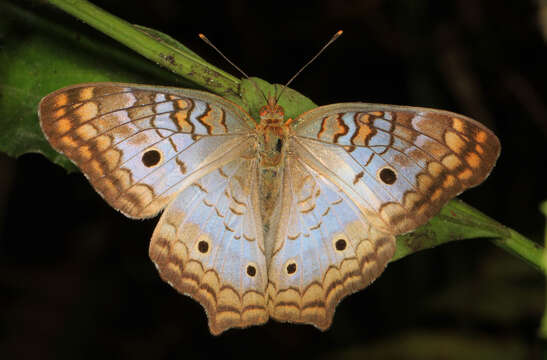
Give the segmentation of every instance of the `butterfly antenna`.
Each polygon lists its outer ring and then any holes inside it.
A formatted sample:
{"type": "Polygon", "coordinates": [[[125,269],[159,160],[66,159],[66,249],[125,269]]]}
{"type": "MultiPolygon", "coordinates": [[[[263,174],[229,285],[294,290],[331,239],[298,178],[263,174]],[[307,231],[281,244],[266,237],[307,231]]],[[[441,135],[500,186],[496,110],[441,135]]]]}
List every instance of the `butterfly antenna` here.
{"type": "Polygon", "coordinates": [[[331,38],[316,54],[316,55],[311,58],[296,74],[291,77],[283,87],[276,99],[276,103],[279,100],[282,94],[285,90],[299,74],[313,62],[323,51],[335,41],[338,37],[342,35],[343,31],[339,29],[331,38]]]}
{"type": "Polygon", "coordinates": [[[263,91],[259,88],[257,83],[253,80],[241,69],[219,50],[204,34],[200,33],[198,35],[204,42],[210,46],[223,58],[231,65],[250,81],[251,81],[258,91],[260,93],[261,93],[267,103],[268,101],[266,96],[263,91]]]}

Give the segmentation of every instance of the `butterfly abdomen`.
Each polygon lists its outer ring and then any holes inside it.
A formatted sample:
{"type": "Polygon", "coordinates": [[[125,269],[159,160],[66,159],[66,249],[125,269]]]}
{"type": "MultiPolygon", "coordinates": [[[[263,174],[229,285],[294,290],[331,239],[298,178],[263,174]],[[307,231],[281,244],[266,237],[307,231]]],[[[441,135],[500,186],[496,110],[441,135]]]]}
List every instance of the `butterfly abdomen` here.
{"type": "Polygon", "coordinates": [[[260,159],[259,164],[259,179],[261,206],[261,214],[263,221],[265,232],[269,232],[270,223],[273,211],[277,203],[279,197],[283,167],[285,146],[287,142],[287,138],[279,126],[267,127],[264,129],[257,128],[259,135],[259,148],[258,155],[260,159]]]}

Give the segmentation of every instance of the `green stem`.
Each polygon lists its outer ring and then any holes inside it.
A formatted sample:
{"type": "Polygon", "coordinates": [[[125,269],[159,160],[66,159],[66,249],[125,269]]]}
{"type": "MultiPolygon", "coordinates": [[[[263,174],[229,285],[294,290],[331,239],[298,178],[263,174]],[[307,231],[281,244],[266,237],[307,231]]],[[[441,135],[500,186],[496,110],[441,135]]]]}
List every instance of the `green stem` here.
{"type": "MultiPolygon", "coordinates": [[[[540,337],[545,340],[547,340],[547,303],[546,303],[543,316],[541,322],[540,327],[538,332],[540,337]]],[[[546,218],[545,230],[544,235],[545,236],[544,243],[547,249],[547,201],[544,201],[540,206],[540,210],[546,218]]],[[[547,278],[547,251],[544,250],[540,259],[541,263],[542,263],[545,277],[547,278]]],[[[547,299],[547,293],[546,296],[547,299]]]]}
{"type": "Polygon", "coordinates": [[[510,253],[519,257],[537,270],[543,272],[547,269],[543,260],[543,247],[540,245],[528,239],[519,233],[512,229],[507,228],[509,231],[509,236],[501,238],[497,238],[491,239],[492,243],[510,253]]]}
{"type": "Polygon", "coordinates": [[[209,64],[192,54],[178,51],[164,42],[158,41],[152,37],[146,32],[115,16],[84,0],[48,0],[53,4],[137,52],[143,56],[185,78],[209,90],[229,98],[238,97],[240,80],[225,72],[209,64]]]}

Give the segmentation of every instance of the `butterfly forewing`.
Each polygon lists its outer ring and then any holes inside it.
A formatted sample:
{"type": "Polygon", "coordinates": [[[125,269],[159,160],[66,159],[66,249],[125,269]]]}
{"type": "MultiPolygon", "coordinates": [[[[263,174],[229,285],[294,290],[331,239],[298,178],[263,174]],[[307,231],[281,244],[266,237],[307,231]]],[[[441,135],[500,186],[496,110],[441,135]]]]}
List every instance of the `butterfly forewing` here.
{"type": "Polygon", "coordinates": [[[41,101],[39,108],[41,126],[53,147],[67,156],[83,171],[97,191],[105,198],[108,203],[128,216],[139,218],[154,216],[171,200],[174,194],[211,170],[236,157],[248,147],[253,140],[248,138],[252,120],[243,110],[219,97],[208,93],[193,90],[166,88],[129,84],[91,83],[68,87],[50,94],[41,101]]]}
{"type": "Polygon", "coordinates": [[[347,193],[374,225],[385,232],[396,234],[407,232],[426,222],[450,199],[469,187],[477,185],[485,179],[493,167],[500,151],[499,141],[491,131],[476,121],[455,113],[430,109],[359,103],[329,105],[317,108],[302,115],[295,121],[295,140],[300,146],[296,147],[296,152],[318,171],[326,176],[347,193]]]}

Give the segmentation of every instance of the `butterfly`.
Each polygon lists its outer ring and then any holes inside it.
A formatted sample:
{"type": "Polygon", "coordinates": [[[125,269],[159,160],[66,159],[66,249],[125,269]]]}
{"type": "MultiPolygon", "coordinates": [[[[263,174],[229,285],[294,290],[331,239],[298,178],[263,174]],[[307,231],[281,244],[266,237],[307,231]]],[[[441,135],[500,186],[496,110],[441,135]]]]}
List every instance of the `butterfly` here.
{"type": "Polygon", "coordinates": [[[381,274],[395,252],[395,235],[406,233],[427,222],[447,201],[467,188],[477,185],[487,177],[499,156],[500,144],[496,136],[479,122],[452,112],[423,108],[363,103],[341,103],[318,107],[287,121],[276,97],[268,97],[257,122],[240,106],[219,96],[199,90],[120,83],[88,83],[66,87],[44,97],[38,106],[41,128],[52,146],[72,160],[89,180],[96,191],[114,208],[133,219],[150,218],[164,211],[152,236],[149,253],[162,278],[178,291],[198,301],[205,308],[211,333],[218,334],[230,328],[263,324],[270,318],[285,322],[312,324],[323,331],[330,326],[337,304],[346,296],[366,287],[381,274]]]}

